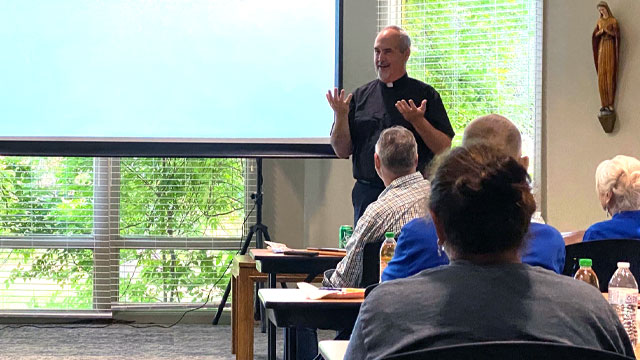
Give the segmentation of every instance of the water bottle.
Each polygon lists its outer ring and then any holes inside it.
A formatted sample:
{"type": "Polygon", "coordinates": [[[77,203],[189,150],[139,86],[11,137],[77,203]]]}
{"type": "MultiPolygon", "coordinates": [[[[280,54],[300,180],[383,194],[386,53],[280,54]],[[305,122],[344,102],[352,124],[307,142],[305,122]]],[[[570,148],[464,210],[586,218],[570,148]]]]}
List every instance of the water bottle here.
{"type": "Polygon", "coordinates": [[[592,285],[599,289],[599,282],[597,277],[591,266],[592,266],[592,259],[583,258],[579,260],[580,269],[575,273],[574,279],[584,281],[591,285],[592,285]]]}
{"type": "Polygon", "coordinates": [[[633,275],[629,269],[630,264],[627,262],[617,262],[618,268],[612,277],[608,285],[608,300],[618,315],[633,345],[637,345],[637,334],[636,313],[638,305],[638,288],[637,283],[633,275]]]}
{"type": "Polygon", "coordinates": [[[396,243],[394,238],[395,234],[392,232],[385,232],[385,239],[382,244],[380,250],[380,282],[381,280],[382,274],[384,270],[393,257],[395,251],[396,243]]]}

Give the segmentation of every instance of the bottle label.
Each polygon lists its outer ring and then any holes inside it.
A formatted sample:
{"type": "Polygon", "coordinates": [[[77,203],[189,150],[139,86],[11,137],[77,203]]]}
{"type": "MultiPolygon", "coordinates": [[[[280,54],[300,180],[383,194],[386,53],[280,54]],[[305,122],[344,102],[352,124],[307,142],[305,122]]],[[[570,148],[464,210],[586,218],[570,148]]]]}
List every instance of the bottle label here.
{"type": "Polygon", "coordinates": [[[381,262],[380,265],[380,274],[381,276],[384,270],[385,270],[388,265],[388,263],[386,262],[381,262]]]}
{"type": "Polygon", "coordinates": [[[637,306],[638,302],[638,290],[635,289],[610,287],[608,290],[608,295],[609,303],[615,305],[630,305],[637,306]]]}

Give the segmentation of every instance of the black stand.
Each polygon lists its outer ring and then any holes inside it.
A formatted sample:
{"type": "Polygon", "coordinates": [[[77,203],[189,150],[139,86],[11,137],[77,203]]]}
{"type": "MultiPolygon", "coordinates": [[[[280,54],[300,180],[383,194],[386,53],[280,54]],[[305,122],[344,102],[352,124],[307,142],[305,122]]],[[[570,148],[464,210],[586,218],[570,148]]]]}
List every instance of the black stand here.
{"type": "MultiPolygon", "coordinates": [[[[256,158],[257,172],[257,184],[256,193],[252,194],[251,196],[255,203],[256,211],[256,223],[252,226],[251,226],[248,234],[239,253],[241,255],[245,255],[255,234],[256,237],[256,248],[264,248],[263,237],[266,241],[270,241],[267,225],[262,224],[262,204],[263,200],[262,187],[263,182],[262,171],[262,158],[256,158]]],[[[231,287],[231,282],[229,282],[222,297],[215,316],[212,322],[213,325],[217,325],[221,316],[229,295],[231,287]]]]}

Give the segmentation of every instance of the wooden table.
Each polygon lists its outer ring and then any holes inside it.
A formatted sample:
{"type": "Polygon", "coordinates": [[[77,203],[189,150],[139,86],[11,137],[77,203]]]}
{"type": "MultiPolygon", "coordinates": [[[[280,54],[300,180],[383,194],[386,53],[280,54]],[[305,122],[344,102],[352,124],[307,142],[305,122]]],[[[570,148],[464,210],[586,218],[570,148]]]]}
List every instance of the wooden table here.
{"type": "MultiPolygon", "coordinates": [[[[236,359],[241,360],[253,360],[254,322],[254,282],[265,282],[267,279],[267,274],[261,273],[256,269],[256,262],[248,255],[237,255],[233,257],[231,271],[232,275],[231,282],[232,312],[231,321],[232,339],[231,352],[236,355],[236,359]]],[[[308,274],[288,274],[278,277],[278,280],[284,282],[297,282],[307,280],[308,274]]],[[[322,277],[318,276],[312,280],[317,283],[322,281],[322,277]]]]}
{"type": "MultiPolygon", "coordinates": [[[[291,328],[300,327],[340,330],[352,327],[355,323],[363,299],[351,299],[337,300],[333,299],[309,300],[300,289],[260,289],[259,298],[264,307],[271,326],[284,328],[285,334],[285,358],[295,358],[295,331],[291,328]]],[[[273,352],[269,352],[269,360],[275,360],[275,339],[269,339],[269,347],[273,347],[273,352]]]]}
{"type": "Polygon", "coordinates": [[[231,285],[232,307],[232,318],[231,322],[232,334],[232,354],[236,354],[236,359],[241,360],[249,360],[253,359],[253,336],[254,338],[253,295],[254,283],[257,281],[266,281],[266,275],[259,273],[255,267],[255,263],[251,257],[247,255],[235,255],[232,261],[232,274],[231,285]]]}
{"type": "Polygon", "coordinates": [[[335,268],[345,255],[320,255],[311,257],[307,256],[293,255],[285,255],[281,253],[274,253],[267,249],[250,249],[250,256],[256,261],[256,267],[259,272],[268,273],[269,288],[275,288],[277,274],[308,274],[308,281],[319,275],[329,269],[335,268]]]}
{"type": "Polygon", "coordinates": [[[576,230],[578,231],[563,232],[561,233],[565,243],[565,246],[573,244],[582,242],[583,237],[585,232],[585,230],[576,230]]]}
{"type": "MultiPolygon", "coordinates": [[[[318,255],[313,257],[296,255],[285,255],[281,253],[274,253],[267,249],[250,249],[250,256],[256,261],[256,269],[260,272],[268,274],[268,288],[275,288],[278,274],[289,274],[296,273],[309,274],[305,280],[307,282],[325,271],[336,267],[344,255],[318,255]]],[[[267,328],[269,348],[268,349],[268,355],[269,359],[275,359],[276,328],[271,322],[267,328]]],[[[286,345],[287,339],[285,339],[285,347],[286,345]]]]}

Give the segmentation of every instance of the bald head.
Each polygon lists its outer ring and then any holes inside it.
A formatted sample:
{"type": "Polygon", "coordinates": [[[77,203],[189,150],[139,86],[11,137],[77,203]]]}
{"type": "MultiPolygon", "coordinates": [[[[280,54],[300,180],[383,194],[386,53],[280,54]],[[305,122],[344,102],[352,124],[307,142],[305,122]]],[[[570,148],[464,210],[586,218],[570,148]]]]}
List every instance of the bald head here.
{"type": "Polygon", "coordinates": [[[500,151],[516,159],[521,158],[521,148],[522,144],[521,137],[519,130],[511,121],[504,117],[496,114],[493,114],[485,116],[479,117],[468,124],[464,131],[462,145],[468,147],[477,144],[483,144],[500,151]]]}

